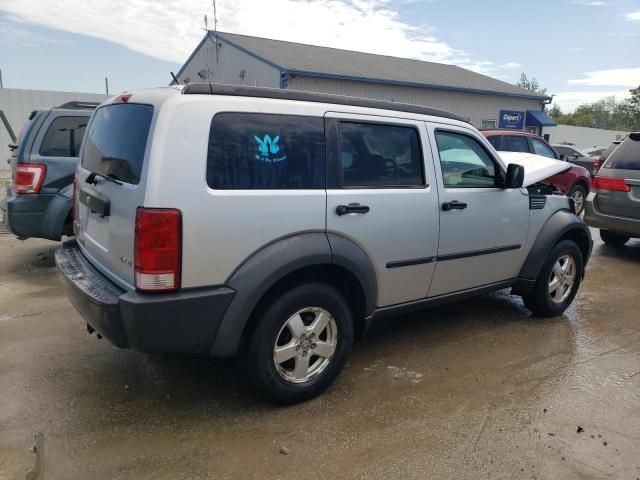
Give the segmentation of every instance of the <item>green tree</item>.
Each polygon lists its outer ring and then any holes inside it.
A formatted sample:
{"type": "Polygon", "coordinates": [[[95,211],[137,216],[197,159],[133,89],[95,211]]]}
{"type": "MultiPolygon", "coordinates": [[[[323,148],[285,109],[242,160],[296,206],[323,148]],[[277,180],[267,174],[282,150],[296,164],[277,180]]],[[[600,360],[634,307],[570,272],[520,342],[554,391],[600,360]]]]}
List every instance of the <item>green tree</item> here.
{"type": "Polygon", "coordinates": [[[520,76],[520,80],[516,83],[516,87],[517,86],[538,94],[545,95],[547,94],[547,88],[541,88],[539,83],[535,77],[533,77],[530,80],[524,71],[520,76]]]}

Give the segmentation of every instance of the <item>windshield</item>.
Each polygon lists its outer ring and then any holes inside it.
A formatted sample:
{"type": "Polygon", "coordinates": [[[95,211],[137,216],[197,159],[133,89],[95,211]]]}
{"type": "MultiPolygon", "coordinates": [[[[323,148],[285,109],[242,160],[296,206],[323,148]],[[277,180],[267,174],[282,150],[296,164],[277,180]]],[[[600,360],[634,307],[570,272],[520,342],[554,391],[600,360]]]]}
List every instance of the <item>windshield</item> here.
{"type": "Polygon", "coordinates": [[[87,134],[82,156],[82,166],[86,169],[129,184],[139,184],[153,111],[153,107],[149,105],[135,104],[116,104],[100,108],[96,112],[87,134]]]}

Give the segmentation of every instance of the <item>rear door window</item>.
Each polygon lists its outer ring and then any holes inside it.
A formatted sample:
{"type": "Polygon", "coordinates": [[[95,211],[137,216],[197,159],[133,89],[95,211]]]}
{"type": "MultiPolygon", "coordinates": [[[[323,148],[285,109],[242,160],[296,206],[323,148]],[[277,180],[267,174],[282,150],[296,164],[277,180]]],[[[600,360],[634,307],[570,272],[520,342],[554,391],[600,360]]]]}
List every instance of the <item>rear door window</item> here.
{"type": "Polygon", "coordinates": [[[208,150],[206,178],[208,186],[214,189],[320,189],[325,188],[325,153],[324,122],[321,117],[249,113],[221,113],[214,116],[211,124],[208,150]]]}
{"type": "Polygon", "coordinates": [[[504,137],[504,150],[512,152],[529,152],[529,149],[526,137],[522,136],[509,135],[504,137]]]}
{"type": "Polygon", "coordinates": [[[493,136],[487,137],[488,140],[496,150],[501,151],[502,149],[502,136],[498,135],[497,136],[493,136]]]}
{"type": "Polygon", "coordinates": [[[533,149],[533,153],[550,158],[556,159],[556,155],[554,151],[548,146],[543,142],[535,138],[529,138],[533,149]]]}
{"type": "Polygon", "coordinates": [[[423,172],[423,163],[418,131],[413,127],[370,123],[340,122],[340,149],[341,167],[344,187],[419,187],[425,184],[423,172]]]}
{"type": "Polygon", "coordinates": [[[55,118],[50,125],[43,139],[39,152],[41,156],[48,157],[77,157],[78,155],[89,117],[80,117],[67,116],[55,118]]]}
{"type": "Polygon", "coordinates": [[[137,104],[116,104],[103,107],[97,110],[89,128],[82,158],[82,165],[85,169],[131,184],[138,184],[142,170],[147,141],[153,114],[153,107],[149,105],[137,104]]]}

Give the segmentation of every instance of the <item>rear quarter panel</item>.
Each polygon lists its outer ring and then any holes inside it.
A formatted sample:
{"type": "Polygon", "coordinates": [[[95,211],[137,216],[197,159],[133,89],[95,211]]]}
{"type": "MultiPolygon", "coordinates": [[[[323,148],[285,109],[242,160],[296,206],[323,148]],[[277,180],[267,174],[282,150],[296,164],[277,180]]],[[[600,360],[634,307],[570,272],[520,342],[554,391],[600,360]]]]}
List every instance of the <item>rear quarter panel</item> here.
{"type": "Polygon", "coordinates": [[[326,227],[326,193],[325,189],[293,190],[212,190],[206,183],[206,172],[209,135],[212,118],[217,112],[252,112],[323,116],[327,108],[320,105],[305,105],[303,109],[295,102],[279,102],[268,99],[223,97],[204,95],[179,95],[167,101],[158,117],[152,141],[147,175],[144,206],[160,208],[177,208],[181,210],[183,222],[183,237],[182,286],[186,288],[225,283],[232,273],[250,256],[278,239],[304,232],[324,232],[326,227]]]}

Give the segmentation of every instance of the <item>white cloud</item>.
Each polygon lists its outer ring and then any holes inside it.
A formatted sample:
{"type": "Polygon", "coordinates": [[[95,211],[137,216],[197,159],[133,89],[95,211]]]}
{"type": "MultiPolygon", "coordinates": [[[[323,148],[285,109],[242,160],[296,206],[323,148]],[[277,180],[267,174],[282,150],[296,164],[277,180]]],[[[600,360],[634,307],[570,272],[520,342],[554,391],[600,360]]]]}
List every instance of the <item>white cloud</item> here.
{"type": "Polygon", "coordinates": [[[640,21],[640,10],[637,11],[628,13],[624,16],[629,20],[631,20],[640,21]]]}
{"type": "MultiPolygon", "coordinates": [[[[430,28],[404,22],[390,0],[273,0],[267,2],[256,0],[235,0],[218,3],[218,30],[367,52],[456,64],[483,73],[489,73],[496,67],[492,62],[474,57],[436,38],[430,28]]],[[[63,7],[59,2],[36,0],[0,0],[0,9],[26,21],[53,28],[91,36],[118,43],[136,51],[161,59],[183,63],[203,36],[203,19],[205,12],[209,17],[209,26],[212,27],[211,0],[189,0],[167,3],[156,0],[66,0],[63,7]]]]}
{"type": "Polygon", "coordinates": [[[619,101],[629,96],[629,90],[608,90],[606,91],[573,91],[557,92],[553,99],[553,103],[557,104],[564,113],[570,113],[574,111],[576,107],[582,104],[595,102],[604,98],[613,96],[619,101]]]}
{"type": "Polygon", "coordinates": [[[609,4],[610,3],[600,0],[573,0],[569,3],[576,5],[595,6],[608,6],[609,4]]]}
{"type": "Polygon", "coordinates": [[[572,0],[570,3],[572,4],[590,6],[608,6],[609,4],[610,3],[600,0],[572,0]]]}
{"type": "Polygon", "coordinates": [[[637,87],[640,83],[640,68],[620,68],[616,69],[601,70],[584,73],[587,78],[567,80],[570,85],[600,86],[627,87],[637,87]]]}
{"type": "Polygon", "coordinates": [[[70,43],[69,41],[50,38],[19,27],[9,23],[0,21],[0,36],[7,45],[14,44],[24,47],[40,47],[44,45],[53,43],[62,44],[66,44],[70,43]]]}
{"type": "Polygon", "coordinates": [[[508,62],[499,66],[502,68],[507,69],[517,69],[522,68],[522,65],[518,63],[514,62],[508,62]]]}

